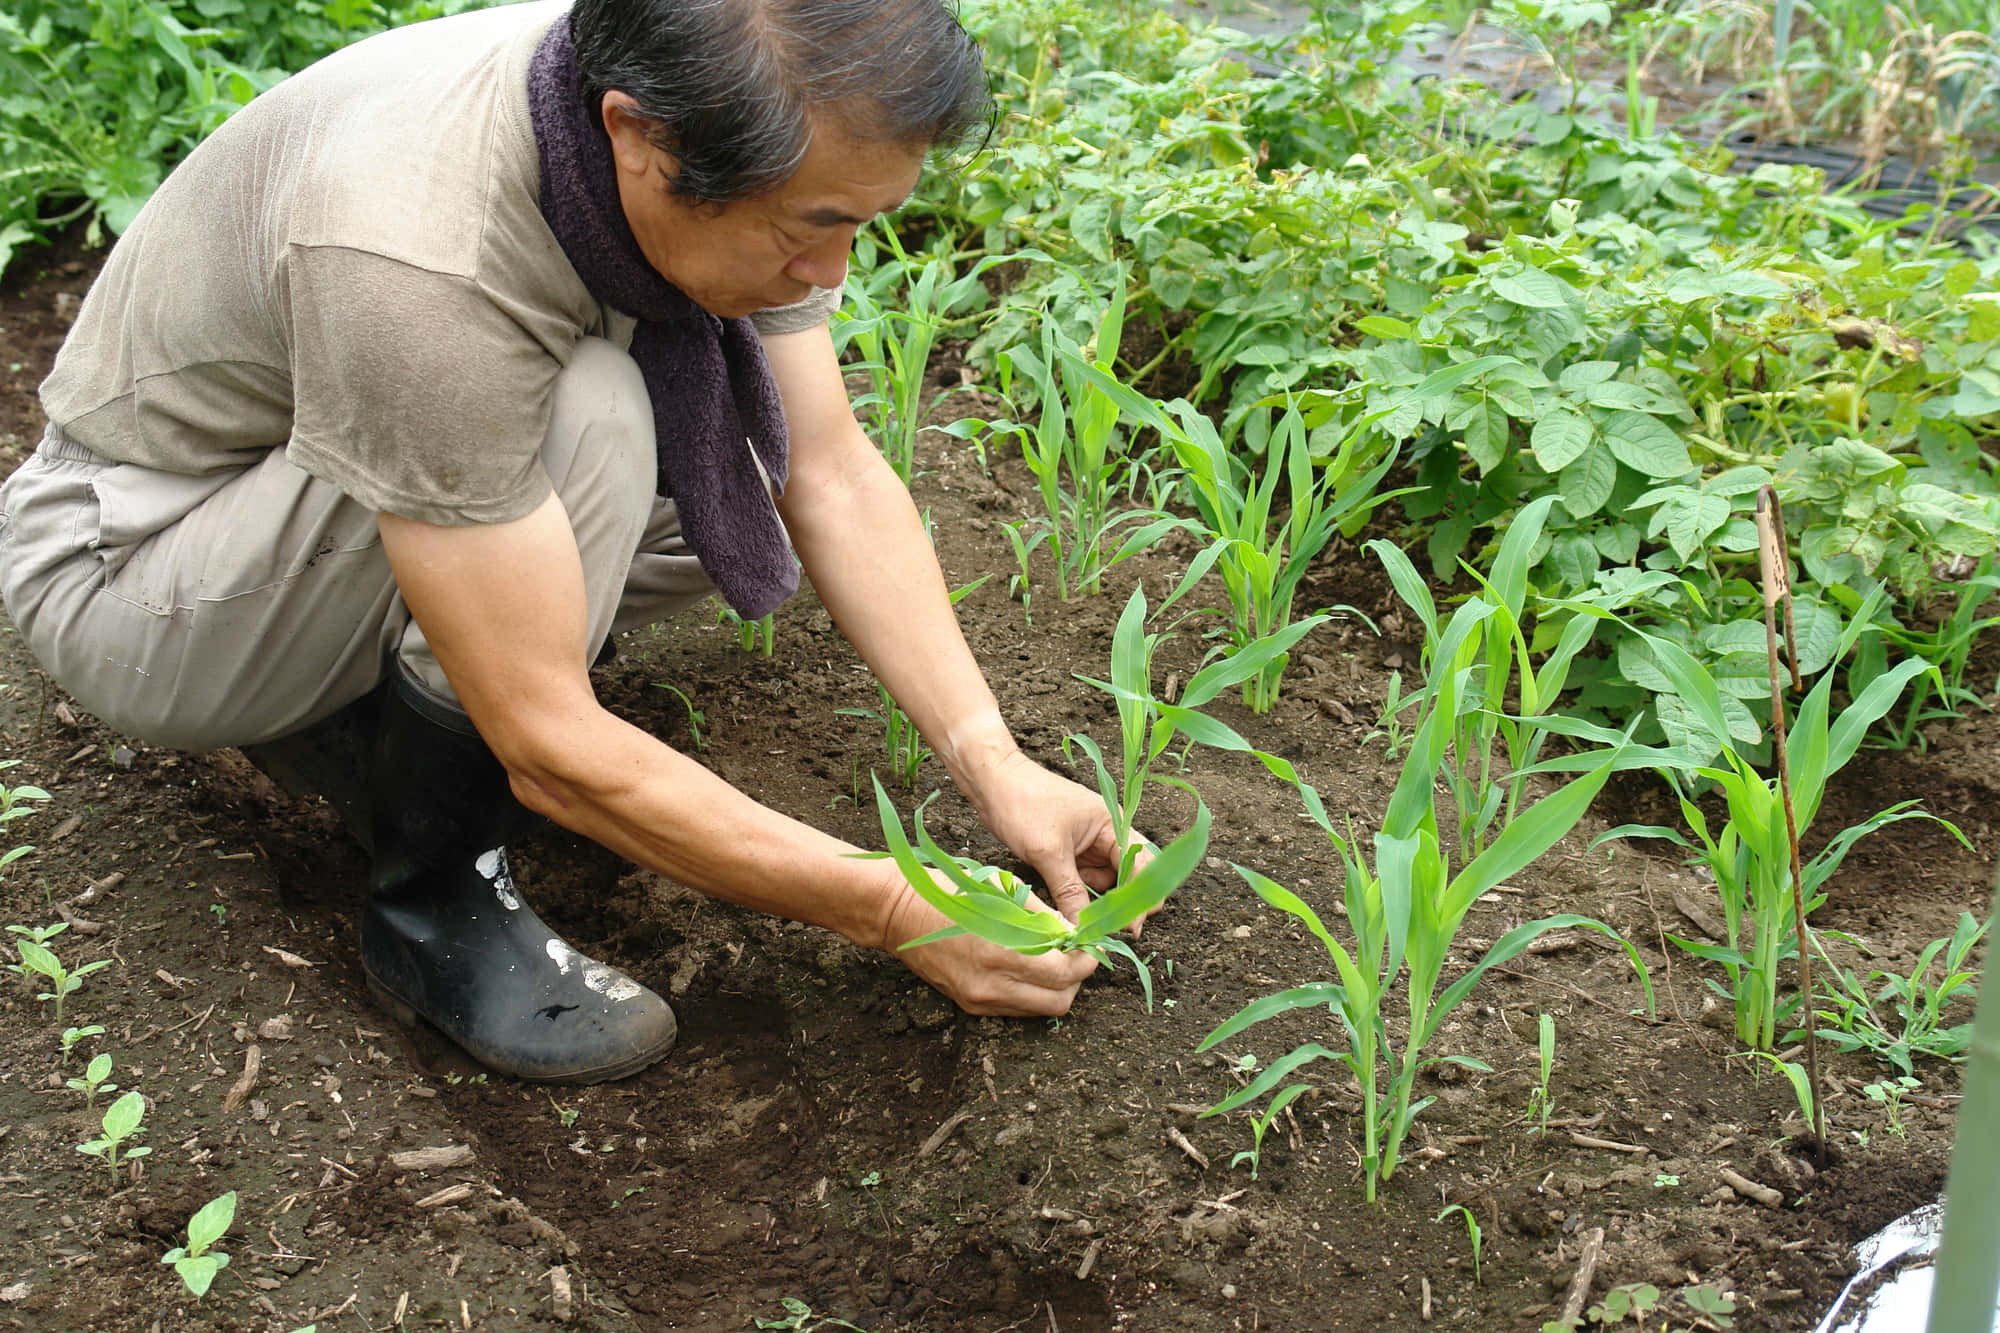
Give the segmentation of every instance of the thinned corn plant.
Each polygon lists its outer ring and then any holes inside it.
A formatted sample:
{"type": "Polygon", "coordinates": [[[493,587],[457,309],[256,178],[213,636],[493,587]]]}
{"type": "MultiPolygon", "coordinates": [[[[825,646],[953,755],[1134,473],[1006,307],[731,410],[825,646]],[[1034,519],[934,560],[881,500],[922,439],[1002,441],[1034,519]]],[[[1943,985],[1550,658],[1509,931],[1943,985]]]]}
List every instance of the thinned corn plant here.
{"type": "Polygon", "coordinates": [[[888,852],[913,890],[954,924],[900,946],[908,949],[967,934],[1030,956],[1055,951],[1082,952],[1108,967],[1115,956],[1127,959],[1138,972],[1149,1011],[1153,993],[1149,968],[1130,944],[1114,935],[1150,914],[1195,871],[1207,850],[1211,817],[1206,805],[1198,805],[1193,825],[1136,871],[1130,869],[1114,887],[1082,907],[1074,924],[1055,911],[1030,908],[1031,886],[1005,869],[972,863],[944,851],[927,832],[920,807],[914,818],[917,846],[904,834],[898,814],[879,778],[874,781],[879,815],[888,852]],[[941,874],[951,887],[939,887],[931,871],[941,874]]]}
{"type": "Polygon", "coordinates": [[[1412,1101],[1416,1075],[1441,1059],[1486,1073],[1488,1067],[1468,1057],[1429,1053],[1446,1020],[1489,969],[1510,960],[1551,929],[1582,927],[1602,932],[1623,946],[1652,1004],[1650,978],[1635,950],[1602,922],[1567,912],[1521,925],[1503,935],[1472,968],[1440,991],[1443,969],[1464,918],[1481,895],[1532,863],[1576,826],[1621,756],[1618,750],[1598,753],[1586,772],[1518,813],[1486,848],[1456,871],[1437,822],[1432,786],[1445,760],[1461,693],[1470,687],[1476,666],[1454,666],[1461,643],[1475,638],[1491,607],[1469,602],[1446,625],[1423,687],[1422,714],[1381,829],[1374,835],[1372,864],[1350,823],[1344,836],[1334,829],[1316,796],[1300,783],[1309,812],[1331,840],[1344,868],[1344,903],[1353,949],[1342,944],[1304,900],[1257,871],[1235,868],[1266,902],[1298,918],[1325,947],[1338,979],[1311,982],[1253,1001],[1206,1036],[1199,1049],[1208,1050],[1279,1014],[1325,1006],[1339,1016],[1347,1038],[1344,1050],[1309,1041],[1269,1064],[1253,1081],[1203,1114],[1223,1114],[1285,1090],[1294,1071],[1321,1058],[1344,1063],[1359,1084],[1363,1110],[1363,1164],[1366,1199],[1374,1202],[1379,1184],[1393,1177],[1409,1127],[1431,1099],[1412,1101]],[[1399,1052],[1392,1037],[1384,1007],[1400,976],[1409,1018],[1399,1052]]]}
{"type": "MultiPolygon", "coordinates": [[[[1669,827],[1625,825],[1600,837],[1656,836],[1694,849],[1696,862],[1713,873],[1723,913],[1724,940],[1715,944],[1668,935],[1679,948],[1723,967],[1729,984],[1709,983],[1718,993],[1733,999],[1738,1037],[1754,1050],[1770,1052],[1803,997],[1779,997],[1779,969],[1798,954],[1798,924],[1794,919],[1790,847],[1778,783],[1765,777],[1725,738],[1719,764],[1661,769],[1679,791],[1681,811],[1694,840],[1669,827]],[[1714,782],[1727,800],[1728,820],[1714,830],[1692,795],[1699,780],[1714,782]]],[[[1893,708],[1911,678],[1935,669],[1921,660],[1908,660],[1875,677],[1836,717],[1830,713],[1835,671],[1827,669],[1800,704],[1787,732],[1797,828],[1802,842],[1817,813],[1829,780],[1854,756],[1871,726],[1893,708]]],[[[1898,803],[1834,835],[1802,870],[1801,886],[1807,914],[1824,899],[1824,885],[1859,839],[1890,823],[1916,818],[1935,820],[1967,847],[1971,845],[1956,826],[1922,809],[1912,800],[1898,803]]],[[[1720,688],[1705,666],[1675,643],[1642,634],[1696,722],[1717,738],[1729,737],[1720,688]]],[[[1875,631],[1871,623],[1884,593],[1878,589],[1843,630],[1835,660],[1845,657],[1861,636],[1875,631]]]]}

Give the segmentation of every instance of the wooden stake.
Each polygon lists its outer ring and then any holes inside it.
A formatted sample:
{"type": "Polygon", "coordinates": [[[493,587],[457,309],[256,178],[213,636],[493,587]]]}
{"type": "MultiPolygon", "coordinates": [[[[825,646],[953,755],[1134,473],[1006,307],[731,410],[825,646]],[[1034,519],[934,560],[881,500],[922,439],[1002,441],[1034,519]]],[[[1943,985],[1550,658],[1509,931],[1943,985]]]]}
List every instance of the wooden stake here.
{"type": "Polygon", "coordinates": [[[1792,688],[1802,688],[1788,569],[1788,546],[1776,490],[1768,484],[1759,490],[1756,512],[1765,609],[1774,746],[1789,849],[1806,1043],[1806,1058],[1816,1152],[1823,1167],[1827,1136],[1818,1061],[1809,928],[1804,897],[1801,855],[1789,772],[1784,697],[1781,683],[1777,610],[1782,603],[1792,688]]]}

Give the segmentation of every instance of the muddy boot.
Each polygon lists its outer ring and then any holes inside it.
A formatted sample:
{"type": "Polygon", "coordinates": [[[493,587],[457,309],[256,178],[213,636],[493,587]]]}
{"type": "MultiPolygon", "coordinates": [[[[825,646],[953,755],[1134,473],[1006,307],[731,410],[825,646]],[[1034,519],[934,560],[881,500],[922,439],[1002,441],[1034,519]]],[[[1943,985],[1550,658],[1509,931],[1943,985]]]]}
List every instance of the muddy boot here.
{"type": "Polygon", "coordinates": [[[591,1083],[630,1075],[664,1057],[676,1040],[676,1019],[665,1001],[618,970],[584,956],[553,934],[515,894],[505,844],[541,822],[513,798],[507,776],[464,714],[398,679],[384,698],[371,771],[374,862],[362,929],[361,957],[368,982],[387,1008],[408,1025],[420,1017],[494,1071],[529,1080],[591,1083]]]}
{"type": "Polygon", "coordinates": [[[323,797],[342,819],[349,832],[366,850],[372,847],[372,817],[368,791],[371,756],[385,699],[391,687],[386,683],[332,715],[300,731],[269,742],[240,747],[245,758],[291,796],[301,799],[323,797]]]}

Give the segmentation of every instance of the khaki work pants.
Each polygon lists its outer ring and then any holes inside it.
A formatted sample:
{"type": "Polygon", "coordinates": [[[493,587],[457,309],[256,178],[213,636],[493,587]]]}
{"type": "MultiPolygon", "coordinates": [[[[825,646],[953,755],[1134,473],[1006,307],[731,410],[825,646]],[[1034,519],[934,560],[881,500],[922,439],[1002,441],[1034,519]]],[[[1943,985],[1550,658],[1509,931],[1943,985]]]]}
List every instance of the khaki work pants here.
{"type": "MultiPolygon", "coordinates": [[[[62,688],[112,729],[150,743],[190,750],[263,742],[296,732],[366,694],[398,668],[442,700],[456,697],[399,594],[380,542],[375,513],[292,465],[279,447],[248,468],[196,478],[102,459],[52,428],[40,447],[0,489],[0,594],[25,643],[62,688]]],[[[558,377],[541,459],[572,523],[582,560],[593,646],[615,632],[658,621],[701,600],[713,587],[682,539],[672,502],[655,497],[656,449],[649,399],[635,362],[610,342],[585,338],[558,377]]]]}

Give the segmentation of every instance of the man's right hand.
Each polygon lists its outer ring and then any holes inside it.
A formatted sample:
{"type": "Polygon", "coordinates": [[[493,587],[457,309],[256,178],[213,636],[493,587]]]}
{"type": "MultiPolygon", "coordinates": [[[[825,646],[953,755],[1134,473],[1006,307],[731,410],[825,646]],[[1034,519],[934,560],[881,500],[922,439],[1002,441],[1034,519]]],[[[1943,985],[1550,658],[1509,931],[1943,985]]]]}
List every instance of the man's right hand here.
{"type": "MultiPolygon", "coordinates": [[[[899,957],[912,971],[970,1014],[1035,1017],[1058,1016],[1068,1011],[1084,979],[1098,966],[1085,954],[1056,952],[1027,956],[966,934],[911,949],[899,946],[953,924],[900,879],[893,871],[896,902],[888,920],[882,947],[899,957]]],[[[1030,897],[1032,910],[1053,911],[1039,899],[1030,897]]]]}

